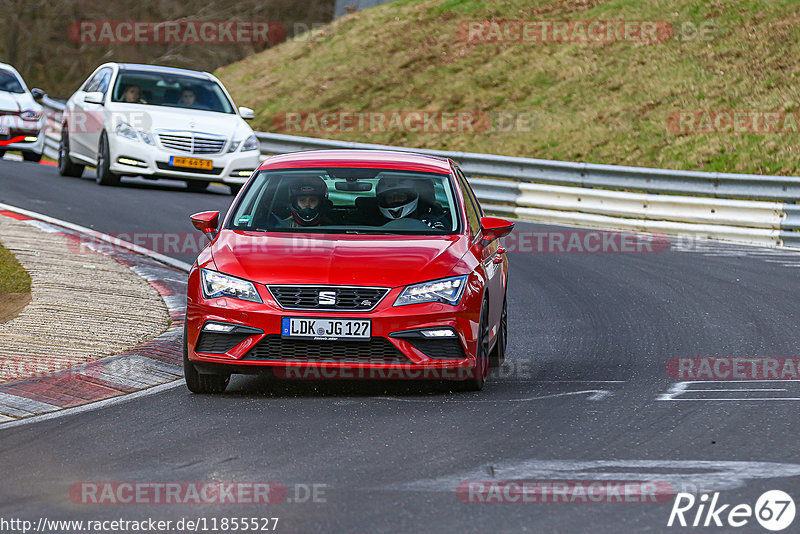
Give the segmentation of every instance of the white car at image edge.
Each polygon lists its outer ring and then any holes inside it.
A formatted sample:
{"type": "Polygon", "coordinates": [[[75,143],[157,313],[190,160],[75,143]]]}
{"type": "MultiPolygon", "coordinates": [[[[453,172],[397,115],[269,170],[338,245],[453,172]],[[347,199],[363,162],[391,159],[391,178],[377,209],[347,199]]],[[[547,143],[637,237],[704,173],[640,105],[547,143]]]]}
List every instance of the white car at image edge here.
{"type": "Polygon", "coordinates": [[[253,110],[244,107],[236,108],[227,90],[214,76],[208,73],[160,66],[112,63],[99,66],[67,103],[63,118],[58,163],[61,176],[81,176],[85,166],[96,167],[96,182],[102,185],[117,185],[124,175],[184,180],[191,191],[202,191],[212,182],[222,182],[229,186],[233,194],[237,193],[260,163],[259,143],[253,131],[244,120],[253,118],[253,110]]]}
{"type": "Polygon", "coordinates": [[[29,90],[19,73],[10,65],[0,62],[0,158],[8,151],[20,151],[25,160],[37,162],[41,160],[45,140],[43,135],[44,123],[42,106],[35,101],[45,95],[41,89],[29,90]]]}

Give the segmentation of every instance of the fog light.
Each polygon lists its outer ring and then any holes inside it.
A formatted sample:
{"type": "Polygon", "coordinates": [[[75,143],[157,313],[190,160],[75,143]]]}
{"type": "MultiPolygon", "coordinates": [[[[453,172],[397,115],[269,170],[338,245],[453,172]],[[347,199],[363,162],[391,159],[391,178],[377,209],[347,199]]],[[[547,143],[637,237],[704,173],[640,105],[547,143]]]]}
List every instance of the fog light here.
{"type": "Polygon", "coordinates": [[[117,160],[118,163],[131,166],[142,167],[147,167],[146,163],[142,161],[130,158],[123,157],[119,157],[117,160]]]}
{"type": "Polygon", "coordinates": [[[424,337],[429,338],[451,338],[456,337],[455,331],[448,329],[433,329],[431,330],[422,330],[421,332],[424,337]]]}
{"type": "Polygon", "coordinates": [[[233,331],[236,327],[236,325],[229,324],[211,323],[206,323],[202,330],[206,332],[225,333],[229,333],[233,331]]]}

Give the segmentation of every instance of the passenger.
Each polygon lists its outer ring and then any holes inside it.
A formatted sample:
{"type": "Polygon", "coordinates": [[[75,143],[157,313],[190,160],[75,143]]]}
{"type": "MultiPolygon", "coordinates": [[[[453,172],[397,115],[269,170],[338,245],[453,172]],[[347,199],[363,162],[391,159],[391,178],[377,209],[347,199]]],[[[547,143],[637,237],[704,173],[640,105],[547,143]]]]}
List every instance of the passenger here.
{"type": "Polygon", "coordinates": [[[183,107],[195,107],[196,103],[196,95],[194,90],[190,88],[184,88],[178,101],[177,104],[183,107]]]}
{"type": "Polygon", "coordinates": [[[324,225],[331,224],[327,217],[328,203],[328,194],[326,182],[320,177],[299,178],[290,187],[290,217],[284,220],[284,225],[294,228],[324,225]]]}
{"type": "Polygon", "coordinates": [[[416,189],[414,180],[394,177],[385,177],[380,180],[376,188],[376,196],[380,213],[390,221],[405,218],[409,218],[418,220],[435,230],[445,230],[447,226],[447,216],[439,207],[429,206],[420,202],[419,194],[416,189]]]}
{"type": "Polygon", "coordinates": [[[148,103],[141,97],[141,88],[137,85],[133,84],[127,86],[123,94],[125,104],[126,103],[139,103],[144,104],[148,103]]]}

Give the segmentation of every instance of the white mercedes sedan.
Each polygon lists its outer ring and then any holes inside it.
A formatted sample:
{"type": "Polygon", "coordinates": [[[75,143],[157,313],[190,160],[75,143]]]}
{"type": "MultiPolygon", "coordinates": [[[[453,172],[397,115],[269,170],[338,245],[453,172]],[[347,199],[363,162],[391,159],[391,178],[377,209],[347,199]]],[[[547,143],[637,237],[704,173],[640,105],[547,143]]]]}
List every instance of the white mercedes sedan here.
{"type": "Polygon", "coordinates": [[[167,178],[185,181],[190,190],[202,192],[212,181],[227,184],[235,195],[260,163],[258,138],[244,120],[253,118],[253,110],[242,107],[237,109],[223,85],[210,73],[150,65],[109,63],[100,66],[68,101],[63,116],[59,155],[59,173],[63,176],[81,176],[85,166],[96,167],[96,183],[103,185],[117,185],[123,176],[141,176],[145,178],[167,178]]]}
{"type": "Polygon", "coordinates": [[[19,151],[25,160],[37,162],[41,160],[44,144],[42,107],[36,100],[44,95],[43,91],[39,89],[29,90],[21,76],[11,65],[0,63],[0,158],[8,151],[19,151]]]}

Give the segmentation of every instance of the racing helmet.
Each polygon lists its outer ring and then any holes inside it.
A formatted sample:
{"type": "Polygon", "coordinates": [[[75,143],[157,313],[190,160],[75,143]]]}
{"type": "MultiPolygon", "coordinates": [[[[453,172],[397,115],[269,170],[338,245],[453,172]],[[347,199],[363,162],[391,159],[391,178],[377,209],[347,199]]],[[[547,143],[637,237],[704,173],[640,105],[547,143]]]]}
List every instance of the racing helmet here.
{"type": "Polygon", "coordinates": [[[316,175],[312,177],[305,177],[298,179],[291,185],[290,192],[290,212],[292,217],[295,222],[302,226],[311,226],[319,224],[328,194],[327,190],[327,186],[324,180],[316,175]],[[314,207],[303,207],[298,203],[299,197],[310,196],[317,197],[319,203],[314,207]]]}
{"type": "Polygon", "coordinates": [[[407,216],[415,211],[418,204],[419,196],[412,179],[389,177],[384,177],[378,183],[376,190],[376,195],[379,209],[383,216],[389,219],[399,219],[407,216]]]}

